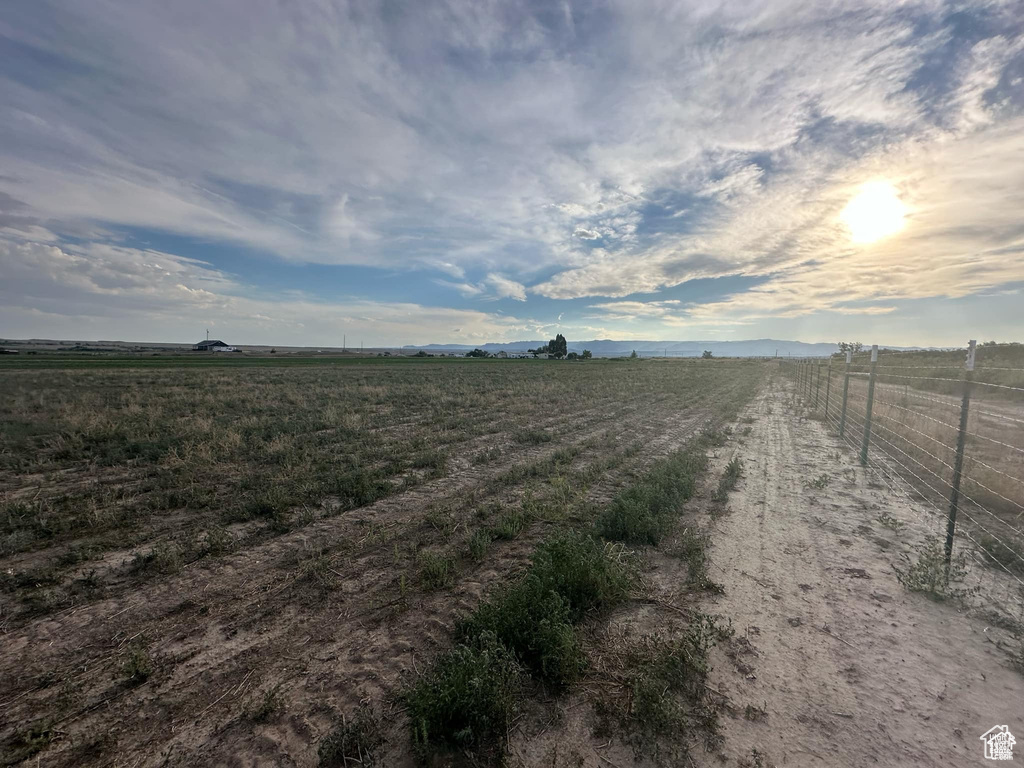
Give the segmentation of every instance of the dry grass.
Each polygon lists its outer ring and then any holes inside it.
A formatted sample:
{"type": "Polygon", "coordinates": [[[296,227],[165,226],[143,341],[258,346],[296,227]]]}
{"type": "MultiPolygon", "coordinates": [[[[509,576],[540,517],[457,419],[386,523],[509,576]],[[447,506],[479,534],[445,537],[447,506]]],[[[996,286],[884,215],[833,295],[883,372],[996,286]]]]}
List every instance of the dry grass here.
{"type": "MultiPolygon", "coordinates": [[[[163,747],[152,737],[156,706],[170,722],[194,717],[197,704],[205,714],[185,752],[197,762],[256,758],[271,742],[251,735],[286,718],[316,723],[319,736],[338,730],[319,755],[324,762],[382,756],[374,728],[355,728],[347,716],[364,697],[381,706],[399,688],[398,665],[423,673],[451,639],[444,629],[525,568],[537,544],[569,529],[588,529],[600,509],[703,427],[734,417],[760,381],[760,365],[595,361],[589,363],[426,362],[295,367],[1,371],[10,397],[0,400],[0,616],[11,639],[53,632],[0,669],[12,706],[0,740],[19,738],[40,722],[68,736],[47,749],[51,760],[96,733],[118,732],[117,744],[95,747],[106,761],[163,747]],[[74,677],[74,690],[36,682],[48,671],[60,679],[74,677]],[[356,674],[365,682],[365,695],[350,684],[356,674]],[[212,722],[235,723],[214,731],[201,730],[212,722]],[[118,681],[118,698],[107,701],[112,680],[118,681]]],[[[310,763],[317,742],[288,747],[310,763]]],[[[393,717],[381,725],[395,738],[393,717]]]]}

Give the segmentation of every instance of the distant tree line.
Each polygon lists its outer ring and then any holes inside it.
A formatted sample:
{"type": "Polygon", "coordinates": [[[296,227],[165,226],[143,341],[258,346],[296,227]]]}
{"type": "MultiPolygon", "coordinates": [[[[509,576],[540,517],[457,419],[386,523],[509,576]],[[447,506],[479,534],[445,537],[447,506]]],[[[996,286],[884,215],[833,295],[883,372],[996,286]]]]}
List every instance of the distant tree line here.
{"type": "MultiPolygon", "coordinates": [[[[528,353],[536,357],[540,355],[547,355],[556,359],[580,360],[588,360],[593,358],[591,350],[584,350],[580,353],[568,352],[566,339],[562,334],[558,334],[545,345],[534,349],[529,349],[528,353]]],[[[486,351],[478,348],[465,353],[465,357],[480,358],[486,358],[495,356],[486,351]]]]}

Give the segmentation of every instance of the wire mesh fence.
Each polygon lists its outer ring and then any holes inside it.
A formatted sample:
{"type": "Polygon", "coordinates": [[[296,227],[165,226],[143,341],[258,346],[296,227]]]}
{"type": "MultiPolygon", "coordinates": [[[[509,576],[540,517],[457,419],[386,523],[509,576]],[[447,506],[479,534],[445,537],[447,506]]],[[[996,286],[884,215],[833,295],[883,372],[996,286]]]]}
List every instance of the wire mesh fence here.
{"type": "Polygon", "coordinates": [[[784,361],[781,368],[792,378],[808,412],[823,421],[860,456],[860,463],[884,486],[929,511],[929,519],[922,521],[932,534],[943,536],[947,564],[956,550],[990,572],[982,580],[1004,596],[997,606],[1012,617],[1024,610],[1024,480],[1024,345],[976,345],[973,341],[965,349],[951,351],[906,352],[874,349],[822,359],[784,361]]]}

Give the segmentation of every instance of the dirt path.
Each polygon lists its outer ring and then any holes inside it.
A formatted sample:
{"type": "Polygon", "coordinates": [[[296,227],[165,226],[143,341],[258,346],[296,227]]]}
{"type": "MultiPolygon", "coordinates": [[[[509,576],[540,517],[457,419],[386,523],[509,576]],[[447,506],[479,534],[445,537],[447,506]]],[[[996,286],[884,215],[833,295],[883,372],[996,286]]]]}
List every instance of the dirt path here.
{"type": "MultiPolygon", "coordinates": [[[[719,651],[711,682],[728,696],[738,716],[724,719],[726,765],[932,766],[984,764],[980,736],[996,724],[1008,724],[1012,732],[1024,733],[1024,678],[1008,666],[1006,656],[988,638],[986,625],[948,603],[940,604],[904,590],[891,567],[900,548],[925,524],[937,533],[942,523],[874,482],[821,422],[804,420],[782,386],[764,392],[748,411],[756,419],[741,449],[746,475],[713,535],[713,577],[725,585],[725,595],[715,600],[712,611],[731,618],[738,636],[749,642],[750,652],[729,659],[719,651]],[[894,534],[875,522],[882,510],[909,525],[902,534],[894,534]],[[767,709],[767,717],[744,718],[745,705],[767,709]],[[805,484],[824,475],[829,479],[822,489],[805,484]]],[[[720,757],[701,753],[704,765],[721,765],[720,757]]]]}

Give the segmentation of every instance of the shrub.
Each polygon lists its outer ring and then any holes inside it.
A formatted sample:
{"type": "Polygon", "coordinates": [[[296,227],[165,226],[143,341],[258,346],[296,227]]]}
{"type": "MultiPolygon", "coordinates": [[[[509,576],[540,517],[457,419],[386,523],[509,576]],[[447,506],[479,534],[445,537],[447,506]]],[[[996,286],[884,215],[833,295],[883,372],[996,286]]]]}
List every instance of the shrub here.
{"type": "Polygon", "coordinates": [[[342,717],[342,723],[333,730],[319,743],[318,754],[320,768],[342,768],[350,762],[369,767],[375,765],[374,752],[384,743],[380,724],[372,708],[368,705],[361,705],[351,718],[342,717]]]}
{"type": "Polygon", "coordinates": [[[534,553],[530,571],[545,588],[556,592],[566,600],[571,620],[578,623],[587,612],[616,604],[626,596],[632,583],[632,572],[617,549],[587,534],[565,533],[551,538],[542,543],[534,553]]]}
{"type": "Polygon", "coordinates": [[[626,596],[632,580],[631,572],[613,547],[585,534],[569,533],[551,538],[540,545],[534,555],[528,572],[519,580],[499,590],[458,627],[458,636],[466,642],[484,634],[492,634],[514,653],[519,660],[545,681],[560,685],[576,680],[587,664],[573,628],[588,612],[615,604],[626,596]]]}
{"type": "Polygon", "coordinates": [[[618,495],[597,518],[596,527],[599,534],[607,539],[636,544],[658,544],[674,524],[679,505],[691,497],[694,491],[697,477],[707,464],[705,452],[707,441],[702,439],[693,447],[680,452],[656,465],[646,478],[618,495]]]}
{"type": "Polygon", "coordinates": [[[465,642],[484,635],[493,635],[507,648],[513,652],[519,661],[544,680],[561,685],[575,680],[586,666],[586,660],[571,623],[569,605],[558,593],[546,587],[532,572],[521,580],[498,591],[458,627],[458,634],[465,642]]]}
{"type": "Polygon", "coordinates": [[[501,644],[493,634],[484,632],[468,644],[459,644],[440,657],[432,666],[405,694],[415,742],[422,750],[441,745],[464,747],[499,740],[504,736],[521,678],[520,668],[511,652],[501,644]]]}

